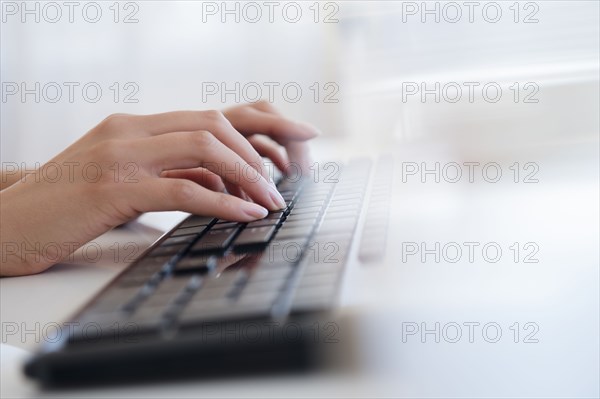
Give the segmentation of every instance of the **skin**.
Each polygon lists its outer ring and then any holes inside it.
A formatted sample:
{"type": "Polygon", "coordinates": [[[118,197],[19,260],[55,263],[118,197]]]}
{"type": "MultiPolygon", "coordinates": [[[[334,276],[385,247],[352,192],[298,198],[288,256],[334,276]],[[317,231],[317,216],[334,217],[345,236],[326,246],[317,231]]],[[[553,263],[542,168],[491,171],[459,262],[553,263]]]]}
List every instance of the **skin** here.
{"type": "Polygon", "coordinates": [[[268,169],[261,156],[267,157],[284,173],[293,167],[304,172],[308,165],[307,141],[320,134],[314,127],[286,119],[266,101],[232,108],[225,111],[181,111],[150,115],[112,114],[33,174],[3,176],[0,194],[0,209],[2,226],[0,276],[17,276],[39,273],[64,259],[79,247],[109,230],[135,218],[144,212],[177,210],[235,221],[247,222],[265,217],[268,211],[280,210],[285,204],[268,175],[268,169]]]}

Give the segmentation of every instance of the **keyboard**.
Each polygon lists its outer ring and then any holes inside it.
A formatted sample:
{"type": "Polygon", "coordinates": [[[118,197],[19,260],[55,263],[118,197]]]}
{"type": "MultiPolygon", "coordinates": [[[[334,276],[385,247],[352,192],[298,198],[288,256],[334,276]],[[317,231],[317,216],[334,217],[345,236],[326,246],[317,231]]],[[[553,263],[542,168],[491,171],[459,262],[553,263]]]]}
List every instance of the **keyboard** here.
{"type": "Polygon", "coordinates": [[[370,171],[369,161],[353,161],[343,166],[332,162],[321,165],[310,178],[281,177],[276,184],[287,205],[283,210],[270,213],[266,218],[248,223],[238,223],[192,214],[157,241],[74,317],[60,342],[48,345],[26,364],[25,374],[48,385],[107,381],[159,375],[191,373],[196,376],[235,369],[237,364],[242,369],[304,367],[315,359],[310,349],[317,342],[307,329],[314,329],[315,323],[335,307],[337,293],[361,210],[370,171]]]}

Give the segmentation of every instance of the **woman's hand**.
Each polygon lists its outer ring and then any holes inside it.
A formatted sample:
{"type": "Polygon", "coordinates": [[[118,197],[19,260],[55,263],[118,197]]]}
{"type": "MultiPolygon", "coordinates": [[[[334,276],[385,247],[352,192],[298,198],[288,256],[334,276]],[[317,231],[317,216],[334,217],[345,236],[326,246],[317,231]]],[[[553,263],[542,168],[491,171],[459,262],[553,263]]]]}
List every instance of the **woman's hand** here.
{"type": "Polygon", "coordinates": [[[183,111],[143,116],[133,115],[112,115],[38,170],[0,192],[2,223],[2,275],[21,275],[41,272],[63,259],[82,245],[112,228],[136,217],[144,212],[177,210],[245,222],[266,217],[267,211],[280,209],[286,205],[269,177],[261,155],[268,157],[282,170],[288,170],[291,162],[298,162],[303,169],[307,159],[305,141],[319,134],[314,128],[285,119],[264,102],[236,107],[222,113],[217,111],[183,111]]]}
{"type": "Polygon", "coordinates": [[[314,127],[302,122],[296,123],[284,118],[270,103],[261,101],[250,105],[243,105],[223,111],[225,116],[239,132],[246,136],[252,144],[261,155],[271,159],[280,170],[292,174],[302,173],[304,175],[309,175],[310,158],[306,140],[313,138],[321,133],[314,127]]]}

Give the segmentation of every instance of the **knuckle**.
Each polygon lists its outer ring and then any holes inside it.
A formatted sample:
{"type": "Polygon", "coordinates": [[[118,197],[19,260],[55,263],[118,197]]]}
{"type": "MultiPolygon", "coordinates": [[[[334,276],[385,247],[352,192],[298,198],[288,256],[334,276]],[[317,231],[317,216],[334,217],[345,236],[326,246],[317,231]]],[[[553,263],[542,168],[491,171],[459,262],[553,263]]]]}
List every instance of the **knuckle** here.
{"type": "Polygon", "coordinates": [[[294,128],[294,123],[290,121],[283,118],[276,118],[272,123],[272,131],[277,132],[286,132],[294,128]]]}
{"type": "Polygon", "coordinates": [[[215,174],[208,174],[210,175],[206,175],[205,177],[207,184],[213,187],[218,187],[222,185],[222,181],[221,177],[215,174]]]}
{"type": "Polygon", "coordinates": [[[217,209],[221,209],[223,214],[231,214],[237,211],[236,201],[231,195],[225,194],[219,194],[215,197],[217,209]]]}
{"type": "Polygon", "coordinates": [[[253,158],[248,164],[250,167],[256,171],[256,175],[259,175],[261,171],[265,168],[265,164],[263,160],[260,155],[257,153],[251,158],[253,158]]]}
{"type": "Polygon", "coordinates": [[[276,111],[276,108],[272,103],[265,99],[260,99],[260,100],[256,102],[256,105],[261,108],[265,110],[272,111],[276,111]]]}
{"type": "Polygon", "coordinates": [[[177,203],[189,203],[194,201],[197,192],[196,188],[195,183],[187,180],[178,180],[174,181],[173,194],[177,203]]]}
{"type": "Polygon", "coordinates": [[[231,125],[229,121],[221,111],[215,110],[204,111],[204,116],[207,121],[208,127],[215,129],[225,129],[231,127],[231,125]]]}
{"type": "Polygon", "coordinates": [[[224,122],[226,119],[224,115],[221,111],[215,110],[206,110],[208,111],[203,111],[203,115],[205,118],[210,120],[214,122],[224,122]]]}
{"type": "Polygon", "coordinates": [[[207,147],[211,147],[215,142],[215,138],[210,132],[206,131],[199,131],[193,132],[189,135],[190,144],[194,147],[203,148],[207,147]]]}
{"type": "Polygon", "coordinates": [[[116,130],[120,130],[128,126],[132,117],[131,115],[122,113],[116,113],[110,115],[103,120],[100,125],[104,130],[111,131],[116,130]]]}

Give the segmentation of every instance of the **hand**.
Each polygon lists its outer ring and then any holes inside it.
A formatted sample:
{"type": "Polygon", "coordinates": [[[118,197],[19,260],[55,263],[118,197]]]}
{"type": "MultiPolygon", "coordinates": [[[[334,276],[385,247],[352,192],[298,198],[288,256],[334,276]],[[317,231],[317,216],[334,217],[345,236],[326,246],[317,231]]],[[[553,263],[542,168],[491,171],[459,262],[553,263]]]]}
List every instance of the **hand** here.
{"type": "Polygon", "coordinates": [[[309,149],[306,140],[313,138],[321,133],[314,127],[302,122],[293,122],[283,117],[271,103],[261,101],[250,105],[243,105],[225,110],[224,115],[238,131],[244,134],[261,155],[271,159],[281,171],[292,174],[299,173],[306,175],[310,173],[309,169],[310,163],[309,149]]]}
{"type": "Polygon", "coordinates": [[[138,216],[143,212],[177,210],[236,221],[246,222],[265,217],[268,210],[281,209],[285,204],[271,181],[260,154],[270,157],[274,163],[284,170],[289,168],[291,158],[305,156],[305,141],[317,135],[313,127],[288,121],[262,102],[252,105],[233,108],[223,114],[217,111],[183,111],[143,116],[118,114],[110,116],[76,142],[39,169],[1,192],[2,238],[1,275],[22,275],[40,272],[59,262],[79,247],[103,233],[138,216]],[[288,158],[281,150],[281,145],[288,149],[288,158]],[[229,193],[221,192],[226,186],[229,193]]]}

